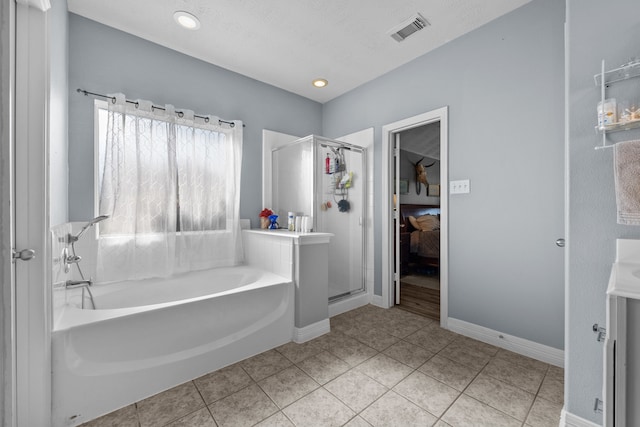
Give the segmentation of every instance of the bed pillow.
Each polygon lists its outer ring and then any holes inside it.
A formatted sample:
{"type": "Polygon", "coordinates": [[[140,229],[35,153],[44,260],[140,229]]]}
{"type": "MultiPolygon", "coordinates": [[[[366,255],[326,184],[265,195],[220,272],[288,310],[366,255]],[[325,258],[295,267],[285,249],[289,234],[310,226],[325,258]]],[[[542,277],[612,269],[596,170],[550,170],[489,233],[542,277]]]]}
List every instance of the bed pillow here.
{"type": "Polygon", "coordinates": [[[413,228],[417,230],[421,230],[420,226],[417,220],[414,216],[408,216],[408,219],[413,228]]]}
{"type": "Polygon", "coordinates": [[[419,226],[415,226],[412,221],[412,223],[418,230],[425,231],[440,230],[440,222],[437,216],[431,215],[423,215],[414,219],[419,226]]]}

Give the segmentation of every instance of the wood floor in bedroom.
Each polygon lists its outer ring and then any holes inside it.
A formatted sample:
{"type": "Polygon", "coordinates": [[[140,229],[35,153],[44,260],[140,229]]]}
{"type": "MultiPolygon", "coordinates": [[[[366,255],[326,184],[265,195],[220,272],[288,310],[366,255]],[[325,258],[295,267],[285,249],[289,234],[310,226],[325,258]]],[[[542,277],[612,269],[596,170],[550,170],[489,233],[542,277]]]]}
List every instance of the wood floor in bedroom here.
{"type": "Polygon", "coordinates": [[[398,308],[435,320],[440,320],[440,293],[438,277],[413,275],[401,277],[400,283],[401,287],[400,290],[401,296],[398,308]],[[437,283],[437,287],[433,285],[437,283]]]}

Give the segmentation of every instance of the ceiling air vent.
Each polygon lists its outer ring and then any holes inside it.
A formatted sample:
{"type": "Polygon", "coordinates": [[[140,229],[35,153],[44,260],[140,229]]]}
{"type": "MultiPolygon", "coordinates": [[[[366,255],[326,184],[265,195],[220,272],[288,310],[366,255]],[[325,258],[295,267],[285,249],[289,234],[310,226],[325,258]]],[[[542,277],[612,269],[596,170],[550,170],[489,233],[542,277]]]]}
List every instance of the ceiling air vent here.
{"type": "Polygon", "coordinates": [[[408,20],[390,30],[388,33],[394,40],[400,42],[416,32],[425,28],[431,24],[427,21],[421,14],[417,13],[408,20]]]}

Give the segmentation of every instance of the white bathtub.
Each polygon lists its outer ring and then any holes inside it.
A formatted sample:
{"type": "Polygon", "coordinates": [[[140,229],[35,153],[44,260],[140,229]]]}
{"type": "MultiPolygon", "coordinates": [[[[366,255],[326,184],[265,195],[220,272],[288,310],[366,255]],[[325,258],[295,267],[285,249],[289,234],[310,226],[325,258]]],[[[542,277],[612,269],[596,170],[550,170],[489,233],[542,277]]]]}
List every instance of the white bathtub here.
{"type": "Polygon", "coordinates": [[[53,383],[52,395],[54,427],[76,425],[207,373],[290,341],[293,335],[294,297],[293,283],[281,276],[254,268],[244,266],[196,272],[164,280],[149,280],[98,285],[91,287],[97,309],[79,309],[80,299],[72,297],[55,323],[52,339],[53,383]]]}

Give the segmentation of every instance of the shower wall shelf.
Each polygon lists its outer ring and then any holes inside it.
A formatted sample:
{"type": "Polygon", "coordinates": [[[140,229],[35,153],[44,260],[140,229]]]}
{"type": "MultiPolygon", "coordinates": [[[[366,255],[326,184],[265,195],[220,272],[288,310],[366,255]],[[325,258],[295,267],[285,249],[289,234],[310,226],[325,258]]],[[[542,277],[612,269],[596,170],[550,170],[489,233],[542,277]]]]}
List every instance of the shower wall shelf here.
{"type": "MultiPolygon", "coordinates": [[[[605,60],[602,60],[601,73],[594,75],[595,84],[600,87],[601,93],[601,105],[604,107],[606,96],[606,88],[610,85],[614,83],[620,82],[634,78],[640,77],[640,59],[634,59],[618,68],[606,71],[605,60]]],[[[603,126],[596,126],[595,130],[602,135],[602,145],[596,146],[595,149],[611,148],[616,144],[609,144],[608,146],[606,142],[608,133],[622,131],[626,131],[634,129],[640,129],[640,119],[618,122],[603,126]]]]}

